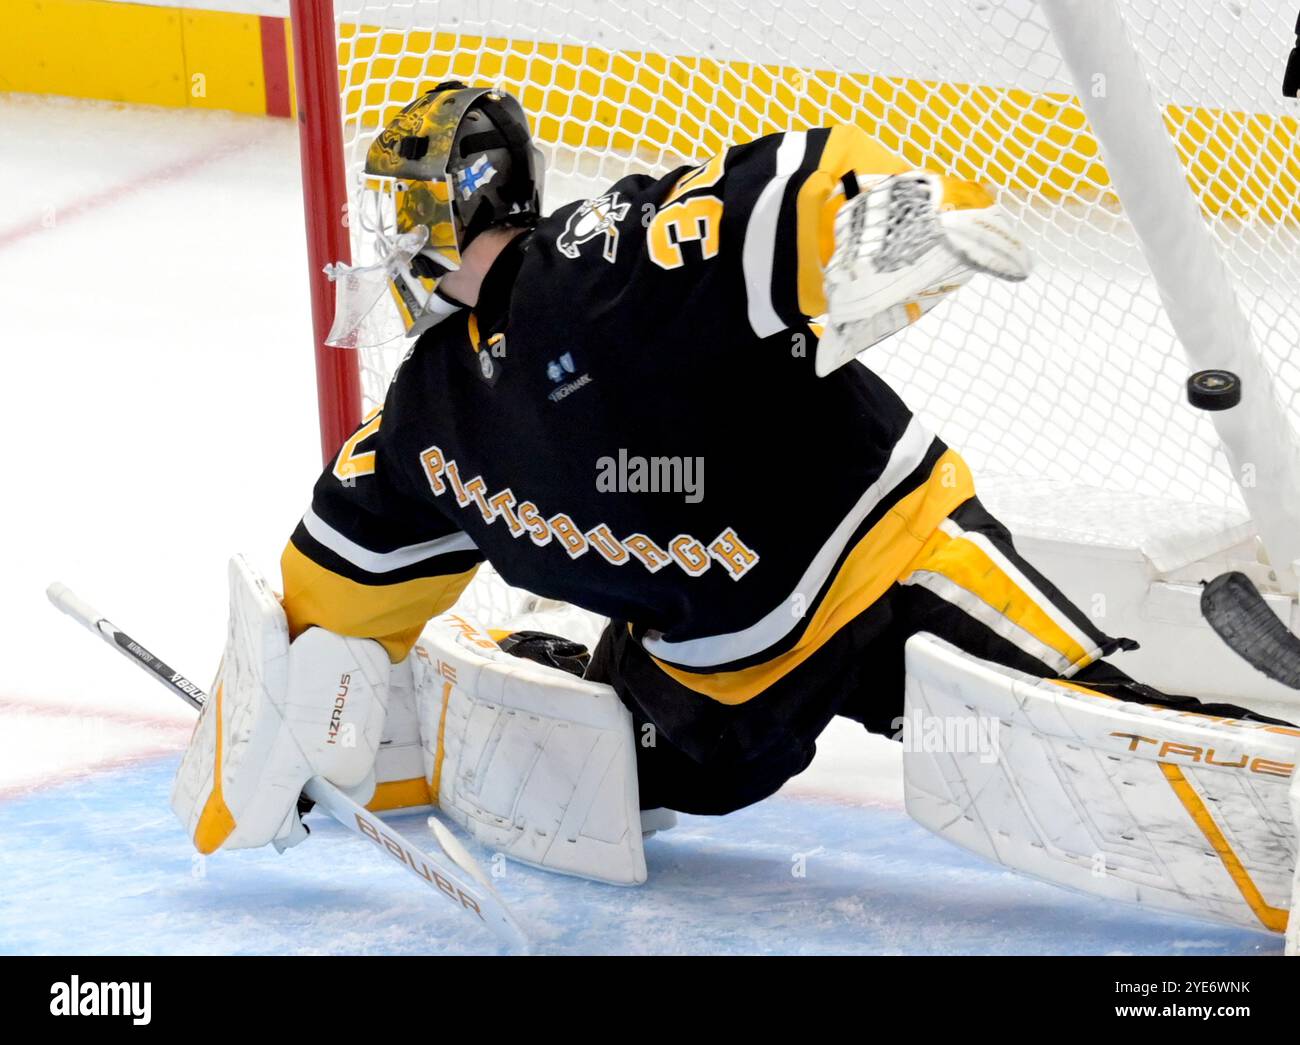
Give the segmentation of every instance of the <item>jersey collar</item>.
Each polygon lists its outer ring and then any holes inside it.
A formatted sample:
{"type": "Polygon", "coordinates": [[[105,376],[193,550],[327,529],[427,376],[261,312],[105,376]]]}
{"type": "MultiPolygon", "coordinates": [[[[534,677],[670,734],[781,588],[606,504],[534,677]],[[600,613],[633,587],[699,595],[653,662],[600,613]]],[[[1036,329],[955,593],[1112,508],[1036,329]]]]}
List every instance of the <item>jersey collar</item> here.
{"type": "Polygon", "coordinates": [[[512,239],[494,261],[484,278],[480,290],[478,303],[474,309],[479,330],[484,339],[504,329],[508,322],[511,294],[533,234],[528,231],[512,239]]]}

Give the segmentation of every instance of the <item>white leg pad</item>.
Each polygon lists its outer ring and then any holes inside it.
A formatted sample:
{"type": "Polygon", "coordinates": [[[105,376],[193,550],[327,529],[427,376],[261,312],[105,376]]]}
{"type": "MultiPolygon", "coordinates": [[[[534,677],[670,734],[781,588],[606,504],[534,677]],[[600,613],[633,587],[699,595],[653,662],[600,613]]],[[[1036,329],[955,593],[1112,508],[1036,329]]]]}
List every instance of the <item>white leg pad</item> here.
{"type": "Polygon", "coordinates": [[[430,624],[412,656],[427,778],[441,810],[481,842],[529,865],[617,884],[642,884],[646,878],[631,716],[612,688],[503,653],[483,630],[463,616],[449,613],[430,624]]]}
{"type": "Polygon", "coordinates": [[[1284,931],[1291,899],[1297,834],[1289,797],[1300,736],[1297,729],[1176,711],[1092,695],[979,660],[930,635],[918,635],[906,644],[905,798],[908,811],[918,822],[969,850],[1024,873],[1085,892],[1241,926],[1284,931]]]}
{"type": "Polygon", "coordinates": [[[387,714],[382,742],[377,754],[375,768],[377,787],[372,807],[381,813],[394,810],[408,811],[415,808],[429,808],[429,799],[425,777],[421,735],[412,668],[413,657],[408,657],[392,667],[389,683],[387,714]]]}

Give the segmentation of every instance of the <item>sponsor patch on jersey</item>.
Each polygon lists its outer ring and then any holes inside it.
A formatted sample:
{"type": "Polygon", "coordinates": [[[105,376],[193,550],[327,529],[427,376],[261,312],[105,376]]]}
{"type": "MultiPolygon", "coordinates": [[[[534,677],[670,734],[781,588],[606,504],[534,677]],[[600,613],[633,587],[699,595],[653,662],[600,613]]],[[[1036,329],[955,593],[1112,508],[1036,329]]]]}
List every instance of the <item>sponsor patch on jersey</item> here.
{"type": "Polygon", "coordinates": [[[556,360],[547,363],[547,375],[553,383],[560,384],[566,380],[566,375],[574,375],[576,371],[576,366],[571,352],[566,352],[556,360]]]}
{"type": "Polygon", "coordinates": [[[571,352],[566,352],[557,359],[548,362],[546,368],[547,376],[556,387],[548,394],[548,399],[553,402],[558,402],[591,383],[592,379],[589,373],[577,374],[577,365],[571,352]]]}
{"type": "Polygon", "coordinates": [[[602,254],[606,261],[612,263],[616,260],[619,238],[618,223],[625,219],[631,208],[630,202],[620,200],[618,192],[612,191],[597,198],[584,201],[569,217],[564,228],[556,239],[556,247],[566,258],[577,259],[580,255],[582,245],[603,237],[602,254]]]}

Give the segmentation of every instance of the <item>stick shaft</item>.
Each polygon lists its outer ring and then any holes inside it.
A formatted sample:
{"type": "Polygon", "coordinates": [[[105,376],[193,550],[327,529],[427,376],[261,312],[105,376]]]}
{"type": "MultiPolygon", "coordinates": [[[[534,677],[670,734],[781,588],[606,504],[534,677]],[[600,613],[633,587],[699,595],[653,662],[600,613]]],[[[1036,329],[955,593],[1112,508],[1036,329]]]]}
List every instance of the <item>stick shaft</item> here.
{"type": "Polygon", "coordinates": [[[204,690],[133,639],[64,585],[56,583],[49,586],[47,594],[53,604],[145,670],[194,709],[201,710],[208,698],[204,690]]]}

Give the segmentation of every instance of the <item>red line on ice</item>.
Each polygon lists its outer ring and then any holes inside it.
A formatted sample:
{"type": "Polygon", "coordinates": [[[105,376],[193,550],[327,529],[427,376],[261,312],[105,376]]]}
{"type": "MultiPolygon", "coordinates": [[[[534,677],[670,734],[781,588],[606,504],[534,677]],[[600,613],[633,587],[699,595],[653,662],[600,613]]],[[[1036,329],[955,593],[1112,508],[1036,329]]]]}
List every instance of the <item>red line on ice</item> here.
{"type": "Polygon", "coordinates": [[[97,773],[125,767],[155,758],[175,755],[177,749],[169,746],[157,746],[138,750],[129,754],[82,764],[44,775],[41,779],[0,786],[0,801],[23,797],[44,789],[62,785],[97,773]]]}
{"type": "Polygon", "coordinates": [[[18,798],[47,788],[61,785],[98,773],[124,767],[154,758],[173,756],[183,749],[194,723],[160,716],[148,716],[79,704],[43,702],[23,699],[0,698],[0,715],[6,713],[37,716],[50,719],[99,719],[116,725],[146,729],[151,733],[140,746],[126,752],[105,757],[71,761],[54,770],[42,770],[40,777],[0,785],[0,800],[18,798]]]}
{"type": "Polygon", "coordinates": [[[268,132],[239,139],[228,139],[149,171],[120,182],[97,193],[56,208],[54,225],[47,224],[45,215],[34,216],[6,229],[0,229],[0,250],[6,249],[38,233],[53,231],[70,221],[118,203],[150,187],[182,179],[216,162],[227,158],[257,144],[268,132]]]}
{"type": "Polygon", "coordinates": [[[7,711],[51,717],[71,717],[100,719],[125,726],[139,726],[157,729],[173,730],[187,737],[193,728],[193,718],[188,720],[178,717],[148,716],[77,703],[5,698],[0,698],[0,713],[7,711]]]}

